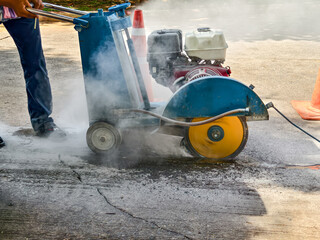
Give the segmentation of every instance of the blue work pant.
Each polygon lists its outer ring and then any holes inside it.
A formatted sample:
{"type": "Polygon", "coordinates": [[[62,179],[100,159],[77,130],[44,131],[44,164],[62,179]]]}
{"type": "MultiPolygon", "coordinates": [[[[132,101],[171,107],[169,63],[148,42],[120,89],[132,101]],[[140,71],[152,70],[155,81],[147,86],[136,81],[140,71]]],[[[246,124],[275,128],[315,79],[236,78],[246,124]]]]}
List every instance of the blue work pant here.
{"type": "Polygon", "coordinates": [[[35,19],[23,18],[15,19],[4,22],[5,27],[13,39],[18,49],[26,83],[26,89],[28,101],[28,109],[32,126],[36,132],[42,129],[45,123],[53,122],[52,118],[49,117],[52,112],[52,98],[51,89],[42,48],[40,31],[39,26],[39,21],[35,19]]]}

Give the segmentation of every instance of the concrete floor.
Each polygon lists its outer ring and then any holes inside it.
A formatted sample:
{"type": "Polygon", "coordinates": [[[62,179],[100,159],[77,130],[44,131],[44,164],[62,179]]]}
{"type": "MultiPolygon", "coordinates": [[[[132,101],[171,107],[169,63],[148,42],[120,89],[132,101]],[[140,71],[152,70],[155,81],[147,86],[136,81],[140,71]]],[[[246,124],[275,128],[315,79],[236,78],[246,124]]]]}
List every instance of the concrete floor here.
{"type": "MultiPolygon", "coordinates": [[[[122,154],[114,159],[99,158],[88,149],[85,138],[88,122],[77,35],[72,25],[61,23],[41,24],[43,42],[54,98],[54,117],[58,125],[68,132],[68,137],[63,141],[43,140],[28,134],[30,127],[23,77],[16,48],[4,28],[0,25],[0,70],[1,74],[0,103],[0,133],[7,143],[6,147],[0,150],[0,239],[320,239],[320,212],[318,205],[320,198],[319,169],[320,159],[319,144],[291,126],[273,110],[269,110],[270,120],[261,122],[249,122],[249,138],[246,147],[233,162],[223,163],[219,162],[213,163],[197,162],[187,157],[179,147],[179,140],[166,136],[148,136],[143,149],[137,143],[128,154],[122,154]]],[[[271,101],[294,122],[319,138],[320,134],[320,122],[301,120],[290,104],[291,100],[310,100],[320,65],[320,49],[319,34],[315,31],[313,37],[296,34],[296,38],[283,36],[277,40],[277,33],[267,38],[256,32],[257,28],[249,27],[252,31],[242,39],[236,30],[233,35],[231,26],[220,26],[225,32],[229,46],[225,65],[230,65],[232,72],[232,77],[248,85],[253,83],[256,92],[265,103],[271,101]]],[[[157,0],[158,5],[144,5],[146,29],[148,33],[165,25],[167,20],[162,16],[171,12],[167,8],[158,16],[162,4],[157,0]]],[[[156,97],[167,98],[170,92],[153,82],[153,89],[156,97]]],[[[191,27],[183,16],[181,22],[175,21],[176,26],[188,32],[191,27]]],[[[207,18],[202,19],[194,12],[195,28],[209,22],[207,18]]],[[[309,5],[313,3],[315,11],[319,5],[310,0],[302,10],[312,10],[309,5]]],[[[277,4],[273,1],[269,8],[275,11],[277,4]]],[[[249,3],[244,13],[249,13],[252,7],[249,3]]],[[[233,5],[228,16],[238,8],[233,5]]],[[[201,12],[205,7],[200,4],[197,9],[201,12]]],[[[300,10],[290,4],[290,10],[300,10]]],[[[224,22],[216,17],[215,22],[224,22]]],[[[252,22],[258,20],[251,15],[252,22]]]]}

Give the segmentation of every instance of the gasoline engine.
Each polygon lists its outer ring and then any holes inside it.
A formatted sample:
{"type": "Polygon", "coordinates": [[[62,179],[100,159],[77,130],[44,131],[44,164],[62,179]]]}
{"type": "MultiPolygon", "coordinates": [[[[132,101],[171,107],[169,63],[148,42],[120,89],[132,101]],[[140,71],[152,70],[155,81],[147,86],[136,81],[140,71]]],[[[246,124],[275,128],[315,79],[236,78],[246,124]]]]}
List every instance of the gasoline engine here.
{"type": "Polygon", "coordinates": [[[177,29],[165,29],[153,31],[148,37],[148,51],[147,60],[149,64],[149,69],[150,73],[157,83],[169,88],[174,92],[183,85],[196,79],[207,76],[222,76],[229,77],[231,73],[230,68],[221,66],[225,60],[227,45],[222,31],[208,28],[198,28],[197,30],[191,33],[186,33],[185,38],[185,45],[183,50],[182,35],[182,31],[177,29]]]}

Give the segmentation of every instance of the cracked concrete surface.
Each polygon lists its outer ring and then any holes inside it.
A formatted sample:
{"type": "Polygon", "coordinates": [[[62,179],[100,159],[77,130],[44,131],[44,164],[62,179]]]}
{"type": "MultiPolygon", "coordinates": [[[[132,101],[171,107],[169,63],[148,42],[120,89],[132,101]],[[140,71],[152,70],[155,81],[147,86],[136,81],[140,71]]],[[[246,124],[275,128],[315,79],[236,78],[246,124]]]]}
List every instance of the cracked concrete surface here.
{"type": "MultiPolygon", "coordinates": [[[[231,163],[210,163],[194,161],[186,156],[179,148],[179,140],[166,136],[147,136],[144,148],[130,138],[133,148],[114,159],[106,159],[95,155],[86,147],[85,136],[88,124],[77,34],[71,25],[62,23],[41,24],[44,49],[52,86],[54,101],[54,117],[58,125],[69,133],[64,142],[38,138],[32,135],[27,110],[24,82],[17,52],[13,43],[4,28],[0,25],[0,117],[0,133],[8,145],[0,150],[0,239],[259,239],[320,239],[320,211],[318,205],[320,198],[319,170],[308,167],[320,163],[319,144],[291,126],[274,111],[270,109],[270,120],[262,122],[249,122],[249,139],[244,151],[231,163]]],[[[207,14],[201,19],[198,14],[207,9],[219,10],[201,3],[184,11],[191,11],[193,15],[183,15],[172,25],[185,31],[192,29],[191,22],[197,27],[212,22],[224,29],[229,46],[225,65],[230,65],[233,77],[245,83],[256,85],[255,90],[265,103],[271,101],[294,122],[320,138],[319,122],[301,120],[289,103],[292,99],[310,100],[320,63],[319,33],[315,27],[310,25],[299,34],[292,27],[285,30],[282,35],[277,35],[282,26],[271,28],[274,15],[263,20],[268,22],[266,30],[247,24],[248,33],[241,39],[241,21],[236,22],[229,16],[238,11],[236,6],[221,5],[222,11],[231,10],[224,16],[218,12],[211,16],[207,14]],[[269,38],[256,32],[275,33],[269,38]],[[223,16],[231,19],[224,24],[223,16]],[[313,34],[306,35],[307,30],[313,34]],[[232,28],[235,23],[238,29],[232,28]]],[[[166,26],[170,21],[162,16],[171,16],[173,11],[150,4],[143,7],[147,33],[166,26]]],[[[308,10],[309,14],[303,18],[307,24],[319,7],[315,1],[308,1],[305,5],[295,8],[289,4],[292,15],[297,14],[299,9],[308,10]]],[[[249,4],[240,15],[242,19],[246,16],[265,27],[257,15],[252,15],[253,4],[249,4]]],[[[258,9],[257,14],[263,14],[270,8],[274,14],[281,3],[270,2],[270,6],[258,9]]],[[[153,83],[156,97],[168,96],[168,91],[153,83]]],[[[287,12],[282,16],[294,22],[294,18],[287,12]]]]}

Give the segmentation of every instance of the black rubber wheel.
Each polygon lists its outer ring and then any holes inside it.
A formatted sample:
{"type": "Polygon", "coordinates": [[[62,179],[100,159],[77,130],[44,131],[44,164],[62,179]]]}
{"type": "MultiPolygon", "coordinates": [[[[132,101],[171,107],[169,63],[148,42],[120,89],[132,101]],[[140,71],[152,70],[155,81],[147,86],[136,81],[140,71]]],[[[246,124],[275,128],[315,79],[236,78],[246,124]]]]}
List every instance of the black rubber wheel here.
{"type": "Polygon", "coordinates": [[[92,151],[96,153],[102,153],[109,154],[113,153],[116,149],[118,149],[122,141],[120,133],[115,127],[105,122],[97,122],[93,124],[88,128],[86,136],[87,144],[92,151]]]}

